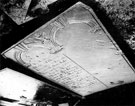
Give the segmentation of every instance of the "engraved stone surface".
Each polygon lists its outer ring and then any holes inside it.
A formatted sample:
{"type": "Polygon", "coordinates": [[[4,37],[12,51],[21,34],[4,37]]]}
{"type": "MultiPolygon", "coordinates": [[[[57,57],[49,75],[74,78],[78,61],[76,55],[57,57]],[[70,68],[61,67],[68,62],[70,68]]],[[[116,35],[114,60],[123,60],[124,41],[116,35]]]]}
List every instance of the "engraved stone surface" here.
{"type": "Polygon", "coordinates": [[[79,2],[58,16],[54,19],[44,25],[10,48],[3,53],[4,56],[13,60],[19,63],[50,80],[55,82],[83,96],[84,96],[100,91],[116,86],[123,84],[128,83],[135,81],[135,75],[134,71],[135,71],[123,53],[107,31],[96,16],[92,9],[80,2],[79,2]]]}

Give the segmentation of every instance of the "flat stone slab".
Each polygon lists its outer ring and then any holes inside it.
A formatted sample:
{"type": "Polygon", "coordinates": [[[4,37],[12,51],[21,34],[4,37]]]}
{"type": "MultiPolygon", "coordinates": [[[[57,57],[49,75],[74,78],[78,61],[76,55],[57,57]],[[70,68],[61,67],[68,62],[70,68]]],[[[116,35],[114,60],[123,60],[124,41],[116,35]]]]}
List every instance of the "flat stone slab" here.
{"type": "Polygon", "coordinates": [[[86,96],[91,94],[97,92],[117,86],[128,83],[135,82],[135,71],[134,69],[124,54],[97,17],[91,8],[84,4],[80,2],[78,2],[67,10],[38,29],[17,43],[7,50],[2,53],[6,58],[9,58],[26,67],[30,69],[48,79],[69,89],[81,95],[82,96],[86,96]]]}
{"type": "Polygon", "coordinates": [[[74,100],[74,98],[77,102],[77,98],[76,96],[66,92],[63,90],[53,86],[49,84],[36,79],[21,73],[16,71],[9,68],[5,68],[1,70],[0,71],[0,104],[4,106],[21,106],[21,104],[31,106],[38,104],[45,105],[50,104],[51,106],[55,103],[61,104],[67,102],[72,102],[71,100],[74,100]],[[70,101],[68,100],[70,99],[70,101]]]}
{"type": "Polygon", "coordinates": [[[6,0],[1,0],[0,3],[0,5],[2,9],[16,24],[20,25],[29,21],[37,17],[37,16],[32,17],[29,13],[31,13],[35,14],[35,12],[37,9],[41,9],[43,13],[41,14],[45,14],[47,10],[48,13],[49,10],[47,6],[52,3],[58,1],[56,0],[12,0],[4,1],[6,0]],[[30,7],[33,6],[33,2],[34,3],[37,3],[35,4],[34,5],[34,7],[30,7]]]}
{"type": "Polygon", "coordinates": [[[24,23],[30,20],[32,19],[30,17],[26,17],[29,6],[30,6],[31,0],[17,0],[11,1],[13,0],[7,0],[9,1],[2,0],[1,2],[0,0],[0,5],[2,9],[13,21],[19,25],[24,23]]]}

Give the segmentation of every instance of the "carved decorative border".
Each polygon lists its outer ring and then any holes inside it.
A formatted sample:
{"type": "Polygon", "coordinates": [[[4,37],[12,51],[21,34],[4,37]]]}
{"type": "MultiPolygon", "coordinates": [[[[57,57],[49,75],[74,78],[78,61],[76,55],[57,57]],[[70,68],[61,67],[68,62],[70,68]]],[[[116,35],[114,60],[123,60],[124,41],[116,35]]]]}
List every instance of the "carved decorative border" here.
{"type": "MultiPolygon", "coordinates": [[[[14,60],[19,63],[52,81],[53,81],[79,94],[85,96],[108,88],[135,81],[134,75],[133,68],[116,43],[100,22],[90,7],[87,6],[80,2],[79,2],[73,6],[66,11],[61,14],[35,31],[4,52],[3,53],[4,56],[14,60]],[[95,68],[89,69],[86,68],[85,64],[80,65],[80,63],[76,62],[75,57],[74,59],[65,53],[67,39],[64,40],[64,43],[61,43],[57,36],[56,36],[59,31],[61,32],[66,30],[67,27],[72,27],[72,25],[76,27],[81,26],[80,30],[84,31],[86,30],[81,28],[85,27],[89,29],[89,34],[91,34],[91,42],[89,39],[85,39],[88,44],[81,48],[86,49],[92,50],[93,56],[90,56],[91,61],[96,61],[92,62],[89,64],[92,68],[99,61],[93,59],[95,54],[95,58],[101,56],[98,58],[102,65],[98,64],[100,69],[95,68]],[[94,53],[94,52],[95,49],[100,50],[94,53]],[[95,39],[95,36],[100,37],[97,39],[95,39]],[[103,53],[103,56],[98,55],[103,53]],[[116,77],[112,77],[113,74],[116,77]],[[113,56],[113,58],[110,57],[113,56]]],[[[82,33],[79,30],[78,33],[82,33]]],[[[81,43],[82,38],[79,42],[81,43]]],[[[71,33],[70,31],[67,33],[71,33]]]]}

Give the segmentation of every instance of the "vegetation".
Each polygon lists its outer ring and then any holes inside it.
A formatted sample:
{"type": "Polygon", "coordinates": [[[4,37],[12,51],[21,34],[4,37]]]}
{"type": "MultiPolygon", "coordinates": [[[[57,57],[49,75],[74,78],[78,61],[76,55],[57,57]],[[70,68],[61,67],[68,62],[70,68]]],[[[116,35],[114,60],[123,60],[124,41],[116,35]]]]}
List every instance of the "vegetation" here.
{"type": "Polygon", "coordinates": [[[10,21],[9,20],[4,13],[0,10],[0,37],[4,35],[9,33],[12,29],[11,23],[7,23],[10,21]]]}
{"type": "Polygon", "coordinates": [[[97,3],[98,1],[101,5],[101,8],[105,9],[106,12],[108,16],[112,21],[113,23],[120,32],[121,36],[123,36],[123,37],[134,51],[135,49],[135,0],[97,0],[97,3]]]}

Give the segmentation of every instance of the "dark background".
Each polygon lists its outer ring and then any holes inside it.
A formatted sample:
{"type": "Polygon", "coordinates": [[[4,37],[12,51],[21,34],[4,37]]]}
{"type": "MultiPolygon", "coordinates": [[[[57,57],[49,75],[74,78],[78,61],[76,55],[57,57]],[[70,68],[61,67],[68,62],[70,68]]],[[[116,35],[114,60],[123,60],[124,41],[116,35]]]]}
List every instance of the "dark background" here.
{"type": "MultiPolygon", "coordinates": [[[[2,23],[0,27],[0,52],[2,52],[32,32],[36,29],[50,20],[74,4],[79,0],[58,0],[58,1],[48,6],[49,10],[49,12],[45,14],[39,15],[38,18],[36,18],[28,22],[21,25],[18,25],[15,23],[5,14],[2,12],[4,11],[0,10],[0,14],[4,14],[4,18],[2,23]]],[[[88,96],[77,105],[79,106],[104,106],[108,105],[111,106],[134,106],[135,104],[135,83],[130,83],[132,84],[128,84],[113,88],[103,91],[93,94],[88,96]]],[[[119,31],[113,26],[112,22],[108,17],[104,10],[103,10],[100,8],[99,7],[100,4],[91,0],[81,0],[84,3],[92,8],[100,20],[114,39],[120,47],[129,60],[135,69],[135,57],[134,53],[123,39],[120,35],[119,37],[119,31]]],[[[28,75],[47,82],[59,87],[62,87],[55,84],[29,71],[20,65],[16,63],[15,64],[12,60],[6,59],[1,56],[0,57],[0,69],[7,67],[11,68],[12,69],[17,70],[28,75]],[[25,69],[26,71],[23,70],[25,69]]]]}

